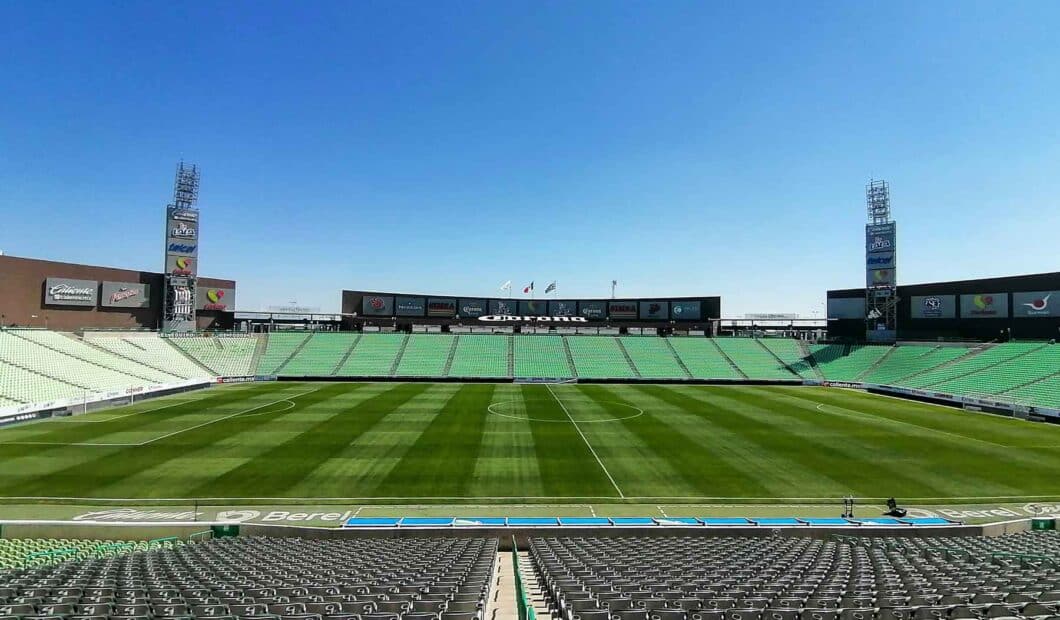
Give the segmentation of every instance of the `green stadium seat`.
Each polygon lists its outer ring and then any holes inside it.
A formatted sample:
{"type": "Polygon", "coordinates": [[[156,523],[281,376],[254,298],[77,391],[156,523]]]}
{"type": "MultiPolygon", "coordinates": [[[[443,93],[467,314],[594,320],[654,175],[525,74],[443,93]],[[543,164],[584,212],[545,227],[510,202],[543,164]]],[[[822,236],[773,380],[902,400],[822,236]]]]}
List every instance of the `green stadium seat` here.
{"type": "Polygon", "coordinates": [[[455,354],[448,375],[452,377],[491,377],[498,378],[510,376],[509,365],[509,348],[512,337],[504,335],[474,334],[467,334],[458,336],[455,354]]]}
{"type": "Polygon", "coordinates": [[[755,338],[716,338],[715,342],[725,355],[729,357],[749,379],[762,380],[792,380],[800,378],[792,372],[755,338]]]}
{"type": "Polygon", "coordinates": [[[742,375],[737,371],[721,353],[711,339],[696,337],[675,337],[668,340],[681,361],[688,369],[694,379],[743,379],[742,375]]]}
{"type": "Polygon", "coordinates": [[[690,378],[688,374],[683,369],[665,339],[653,336],[626,336],[619,339],[637,370],[641,378],[682,379],[690,378]]]}
{"type": "Polygon", "coordinates": [[[514,337],[514,365],[516,377],[538,377],[569,378],[575,376],[569,364],[564,347],[564,341],[561,336],[547,335],[523,335],[514,337]]]}
{"type": "Polygon", "coordinates": [[[346,332],[319,332],[313,334],[300,350],[280,369],[279,374],[285,376],[331,376],[347,353],[357,340],[358,334],[346,332]]]}
{"type": "Polygon", "coordinates": [[[862,378],[862,382],[881,385],[890,385],[901,378],[926,371],[968,354],[969,349],[962,347],[938,347],[926,345],[898,345],[862,378]]]}
{"type": "Polygon", "coordinates": [[[810,363],[809,358],[799,341],[791,338],[762,338],[757,341],[770,351],[800,377],[807,380],[817,380],[819,376],[810,363]]]}
{"type": "Polygon", "coordinates": [[[132,332],[120,334],[109,332],[86,332],[84,336],[85,342],[108,351],[115,355],[170,374],[176,377],[186,379],[211,377],[211,372],[174,349],[167,341],[154,332],[132,332]]]}
{"type": "Polygon", "coordinates": [[[817,365],[826,379],[832,381],[855,382],[886,355],[891,347],[880,345],[855,345],[851,347],[848,354],[844,345],[812,345],[811,352],[817,365]]]}
{"type": "Polygon", "coordinates": [[[978,352],[960,358],[954,363],[941,366],[917,375],[901,379],[895,383],[903,387],[922,388],[948,382],[960,377],[988,368],[1025,354],[1044,345],[1040,343],[1005,343],[985,347],[978,352]]]}
{"type": "Polygon", "coordinates": [[[609,336],[574,336],[565,338],[575,366],[578,377],[590,378],[631,378],[636,376],[634,369],[631,367],[616,338],[609,336]]]}
{"type": "Polygon", "coordinates": [[[204,336],[171,336],[164,338],[168,343],[176,347],[205,367],[211,370],[215,376],[224,377],[249,376],[255,374],[254,356],[259,342],[259,336],[248,334],[234,334],[230,335],[204,336]]]}
{"type": "Polygon", "coordinates": [[[445,375],[445,369],[451,349],[455,340],[454,336],[447,334],[412,334],[409,338],[396,370],[396,376],[440,377],[445,375]]]}
{"type": "Polygon", "coordinates": [[[274,332],[267,335],[266,349],[258,364],[257,375],[273,375],[278,373],[290,357],[310,338],[310,334],[302,333],[274,332]]]}
{"type": "Polygon", "coordinates": [[[372,377],[391,376],[391,370],[407,336],[403,334],[393,333],[365,333],[357,343],[350,355],[347,359],[334,374],[341,376],[359,376],[372,377]]]}

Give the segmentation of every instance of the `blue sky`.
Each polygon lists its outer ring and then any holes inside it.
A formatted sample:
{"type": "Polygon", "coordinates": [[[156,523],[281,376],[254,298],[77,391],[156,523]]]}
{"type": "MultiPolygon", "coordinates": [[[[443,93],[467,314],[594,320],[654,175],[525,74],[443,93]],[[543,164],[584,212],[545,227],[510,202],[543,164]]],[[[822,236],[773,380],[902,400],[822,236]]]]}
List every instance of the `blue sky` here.
{"type": "Polygon", "coordinates": [[[627,296],[721,294],[724,314],[819,311],[826,290],[863,284],[864,185],[872,176],[889,180],[899,232],[899,281],[907,283],[1058,270],[1060,221],[1060,2],[536,2],[61,2],[35,1],[0,3],[0,248],[8,254],[152,270],[162,269],[162,211],[171,194],[173,167],[182,156],[203,169],[201,273],[238,280],[238,308],[252,310],[292,300],[337,311],[342,287],[472,295],[496,294],[499,283],[558,280],[564,297],[607,296],[612,277],[627,296]]]}

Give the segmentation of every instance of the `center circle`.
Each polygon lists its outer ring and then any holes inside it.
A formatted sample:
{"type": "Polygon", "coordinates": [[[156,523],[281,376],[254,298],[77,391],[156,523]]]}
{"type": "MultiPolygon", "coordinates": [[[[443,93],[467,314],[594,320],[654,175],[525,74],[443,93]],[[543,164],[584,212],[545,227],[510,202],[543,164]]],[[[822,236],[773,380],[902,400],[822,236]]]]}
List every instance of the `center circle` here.
{"type": "MultiPolygon", "coordinates": [[[[572,419],[577,424],[621,421],[636,418],[645,414],[644,410],[632,405],[616,401],[592,401],[595,403],[613,405],[631,410],[631,414],[626,416],[589,419],[581,419],[569,414],[570,418],[565,417],[560,419],[538,418],[518,414],[513,411],[514,401],[498,401],[487,406],[487,410],[490,414],[517,420],[560,423],[570,423],[572,419]]],[[[556,402],[551,399],[530,399],[523,402],[530,403],[537,401],[542,402],[556,402]]],[[[557,399],[561,403],[562,399],[557,399]]]]}

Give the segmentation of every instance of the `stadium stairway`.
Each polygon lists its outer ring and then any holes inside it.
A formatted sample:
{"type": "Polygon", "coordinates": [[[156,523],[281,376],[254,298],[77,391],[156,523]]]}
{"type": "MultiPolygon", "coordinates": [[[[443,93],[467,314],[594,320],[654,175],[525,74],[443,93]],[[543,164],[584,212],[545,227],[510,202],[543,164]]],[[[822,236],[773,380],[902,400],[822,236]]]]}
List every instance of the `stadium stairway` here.
{"type": "Polygon", "coordinates": [[[714,338],[709,338],[710,342],[718,352],[727,362],[740,378],[747,379],[749,378],[745,373],[718,343],[718,340],[714,338]]]}
{"type": "Polygon", "coordinates": [[[358,377],[376,377],[391,376],[407,337],[403,334],[389,333],[364,333],[346,359],[335,372],[335,376],[358,377]]]}
{"type": "Polygon", "coordinates": [[[627,363],[632,370],[635,376],[639,378],[643,376],[633,361],[621,338],[615,338],[615,341],[619,349],[623,355],[627,363]]]}
{"type": "Polygon", "coordinates": [[[568,366],[573,377],[578,377],[577,365],[575,364],[573,355],[568,342],[566,338],[562,338],[562,343],[568,366]]]}
{"type": "Polygon", "coordinates": [[[1014,389],[1053,374],[1060,368],[1060,346],[1047,344],[1031,345],[1025,347],[1024,352],[992,366],[939,383],[932,384],[932,389],[946,392],[962,394],[997,394],[1014,389]]]}
{"type": "Polygon", "coordinates": [[[669,344],[668,339],[651,336],[624,336],[617,339],[620,345],[627,354],[629,362],[637,372],[638,377],[652,379],[687,379],[692,377],[678,360],[675,352],[669,344]]]}
{"type": "Polygon", "coordinates": [[[442,373],[443,376],[449,376],[455,356],[460,335],[454,336],[448,352],[446,361],[442,373]]]}
{"type": "Polygon", "coordinates": [[[278,374],[290,376],[328,376],[333,375],[337,368],[339,363],[357,339],[357,335],[347,332],[320,332],[313,334],[298,347],[281,367],[277,370],[278,374]]]}
{"type": "MultiPolygon", "coordinates": [[[[174,376],[144,368],[140,365],[119,363],[113,355],[90,347],[75,338],[61,333],[40,330],[30,331],[13,330],[8,333],[61,356],[53,360],[59,363],[69,363],[73,360],[99,368],[99,375],[123,376],[130,380],[132,385],[139,383],[163,383],[174,378],[174,376]]],[[[119,385],[120,381],[113,384],[119,385]]]]}
{"type": "Polygon", "coordinates": [[[363,335],[359,334],[354,339],[335,366],[330,375],[335,375],[343,366],[352,354],[363,337],[363,335]]]}
{"type": "Polygon", "coordinates": [[[1026,354],[1043,345],[1039,343],[1003,343],[984,348],[976,354],[963,356],[954,364],[948,364],[901,380],[895,384],[905,387],[918,388],[934,387],[940,384],[955,380],[968,375],[989,369],[1026,354]]]}
{"type": "Polygon", "coordinates": [[[671,338],[665,338],[664,341],[675,361],[687,377],[691,378],[693,377],[692,373],[678,354],[672,343],[671,338]]]}
{"type": "Polygon", "coordinates": [[[775,358],[778,363],[789,372],[805,380],[814,380],[818,378],[804,355],[799,341],[789,338],[762,338],[755,341],[775,358]]]}
{"type": "Polygon", "coordinates": [[[406,335],[402,340],[393,362],[389,370],[388,376],[396,376],[400,363],[403,358],[409,342],[410,336],[406,335]]]}
{"type": "Polygon", "coordinates": [[[279,365],[275,370],[275,374],[288,374],[282,372],[286,366],[300,354],[316,334],[309,334],[298,341],[298,343],[286,358],[279,365]]]}
{"type": "Polygon", "coordinates": [[[125,359],[133,363],[146,366],[181,379],[204,378],[211,376],[210,371],[187,356],[179,349],[171,346],[154,332],[142,333],[85,332],[81,342],[125,359]]]}

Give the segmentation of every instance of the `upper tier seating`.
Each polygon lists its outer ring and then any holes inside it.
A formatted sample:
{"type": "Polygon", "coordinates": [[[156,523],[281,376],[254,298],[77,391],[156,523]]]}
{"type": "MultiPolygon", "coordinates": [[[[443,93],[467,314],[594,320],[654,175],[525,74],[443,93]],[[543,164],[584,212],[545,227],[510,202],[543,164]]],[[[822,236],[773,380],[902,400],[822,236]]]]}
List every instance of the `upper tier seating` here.
{"type": "Polygon", "coordinates": [[[211,373],[181,353],[154,332],[135,332],[116,334],[109,332],[85,332],[85,341],[104,349],[118,356],[132,360],[140,364],[166,372],[176,377],[185,379],[209,377],[211,373]]]}
{"type": "Polygon", "coordinates": [[[207,619],[324,620],[483,620],[485,605],[491,597],[497,544],[495,539],[447,538],[370,539],[306,539],[275,537],[221,538],[162,550],[151,550],[97,559],[79,559],[61,564],[11,569],[0,572],[0,588],[5,594],[0,610],[8,617],[150,620],[154,618],[207,619]]]}
{"type": "Polygon", "coordinates": [[[509,348],[511,341],[511,337],[494,335],[478,334],[465,334],[458,336],[455,354],[448,375],[452,377],[493,377],[498,378],[510,376],[509,365],[509,348]]]}
{"type": "Polygon", "coordinates": [[[277,374],[291,356],[308,341],[311,335],[304,333],[274,332],[267,335],[266,349],[258,363],[257,374],[262,375],[270,375],[277,374]]]}
{"type": "Polygon", "coordinates": [[[628,378],[636,376],[614,337],[606,336],[584,336],[567,338],[567,342],[578,376],[589,378],[628,378]]]}
{"type": "Polygon", "coordinates": [[[530,556],[552,613],[563,620],[969,620],[980,618],[1055,618],[1060,602],[1060,578],[1045,559],[1060,552],[1060,537],[1055,533],[1029,533],[999,537],[893,538],[855,544],[800,537],[698,537],[532,538],[530,556]],[[995,553],[1034,554],[1024,560],[995,553]]]}
{"type": "Polygon", "coordinates": [[[684,371],[670,349],[665,339],[651,336],[628,336],[619,338],[641,378],[674,378],[683,379],[688,378],[688,374],[684,371]]]}
{"type": "Polygon", "coordinates": [[[767,348],[792,370],[802,378],[808,380],[815,380],[819,378],[798,341],[791,338],[762,338],[757,341],[767,348]]]}
{"type": "Polygon", "coordinates": [[[334,374],[344,376],[362,376],[371,377],[390,376],[393,365],[407,337],[405,334],[391,333],[365,333],[357,343],[349,357],[334,374]]]}
{"type": "Polygon", "coordinates": [[[567,360],[562,337],[550,335],[534,335],[530,336],[514,336],[514,365],[516,377],[540,377],[567,378],[575,376],[567,360]]]}
{"type": "Polygon", "coordinates": [[[699,379],[739,379],[743,378],[739,373],[720,352],[711,339],[694,337],[671,338],[670,343],[682,362],[689,370],[693,377],[699,379]]]}
{"type": "Polygon", "coordinates": [[[1042,343],[1004,343],[985,348],[978,353],[960,358],[955,362],[914,376],[903,378],[896,382],[898,385],[916,388],[931,386],[993,366],[1027,353],[1042,346],[1042,343]]]}
{"type": "Polygon", "coordinates": [[[173,336],[165,338],[168,342],[179,348],[199,363],[212,371],[215,376],[226,377],[255,375],[254,355],[259,341],[256,335],[234,335],[204,336],[173,336]]]}
{"type": "Polygon", "coordinates": [[[799,378],[790,371],[768,350],[754,338],[719,338],[714,341],[718,346],[749,379],[764,380],[795,380],[799,378]]]}
{"type": "Polygon", "coordinates": [[[396,370],[396,376],[440,377],[445,375],[445,366],[456,337],[446,334],[412,334],[409,339],[396,370]]]}
{"type": "Polygon", "coordinates": [[[845,345],[813,345],[810,352],[814,357],[818,367],[827,380],[836,381],[855,381],[875,364],[890,350],[890,346],[874,345],[853,345],[848,354],[844,355],[845,345]]]}
{"type": "Polygon", "coordinates": [[[289,376],[323,376],[332,375],[340,362],[357,340],[358,334],[346,332],[321,332],[313,334],[298,353],[279,370],[278,374],[289,376]]]}

